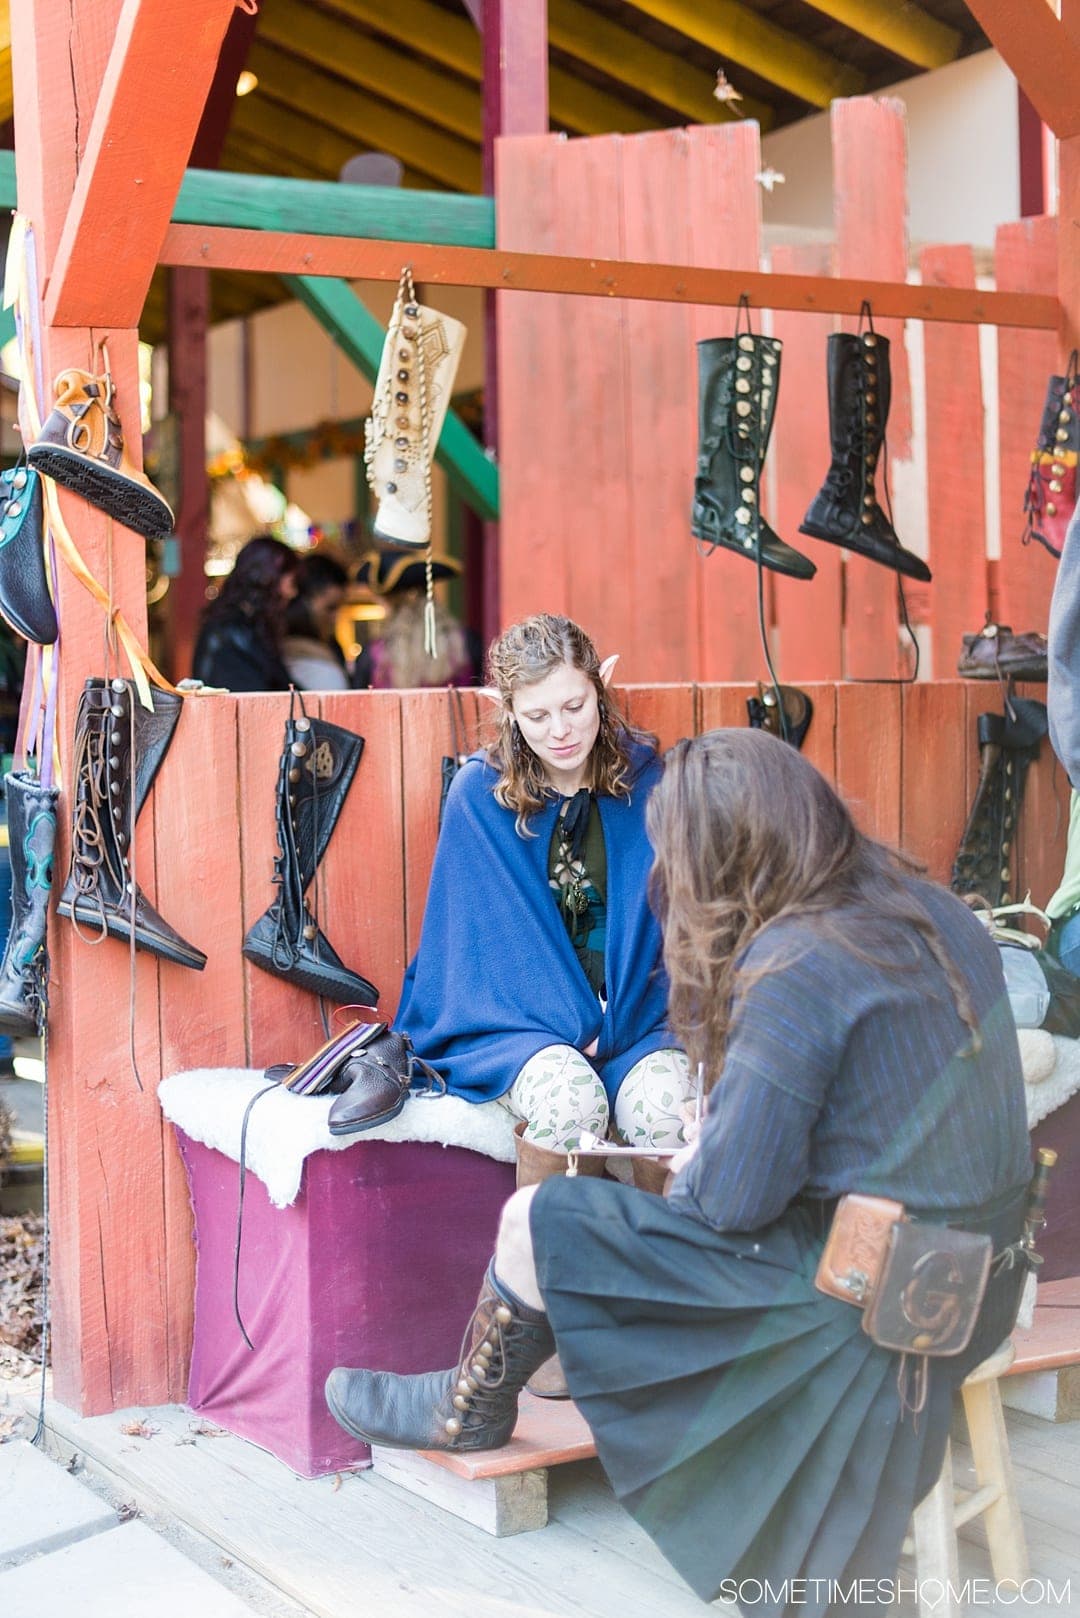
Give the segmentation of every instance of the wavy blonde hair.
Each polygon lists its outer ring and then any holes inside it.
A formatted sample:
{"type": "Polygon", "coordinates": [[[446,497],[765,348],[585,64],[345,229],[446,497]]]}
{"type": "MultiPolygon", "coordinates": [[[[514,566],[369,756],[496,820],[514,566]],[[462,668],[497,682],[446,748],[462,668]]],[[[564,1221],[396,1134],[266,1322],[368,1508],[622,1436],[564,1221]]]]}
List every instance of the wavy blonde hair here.
{"type": "MultiPolygon", "coordinates": [[[[693,1067],[702,1062],[713,1082],[722,1068],[730,1027],[740,999],[761,974],[740,972],[739,960],[752,941],[773,921],[796,916],[815,917],[820,932],[843,943],[860,959],[900,967],[894,942],[909,928],[924,942],[946,978],[958,1014],[970,1033],[969,1054],[979,1049],[977,1024],[967,987],[931,919],[903,881],[917,868],[912,861],[859,833],[846,806],[822,775],[792,747],[761,730],[716,730],[677,745],[668,753],[663,777],[650,799],[647,825],[657,855],[650,881],[650,899],[662,927],[664,961],[670,979],[669,1020],[693,1067]],[[886,961],[879,951],[884,927],[890,943],[886,961]],[[834,915],[843,906],[842,924],[834,915]]],[[[910,934],[910,967],[919,963],[917,942],[910,934]]]]}
{"type": "Polygon", "coordinates": [[[507,628],[490,646],[487,659],[488,680],[501,699],[487,747],[489,760],[500,773],[494,792],[498,802],[515,813],[518,835],[529,836],[528,819],[556,795],[541,762],[525,741],[513,715],[512,700],[522,688],[538,683],[563,664],[587,674],[597,694],[600,727],[590,755],[586,785],[592,790],[615,796],[629,797],[630,745],[634,739],[656,748],[655,738],[629,726],[604,683],[595,646],[583,629],[567,617],[539,613],[507,628]]]}

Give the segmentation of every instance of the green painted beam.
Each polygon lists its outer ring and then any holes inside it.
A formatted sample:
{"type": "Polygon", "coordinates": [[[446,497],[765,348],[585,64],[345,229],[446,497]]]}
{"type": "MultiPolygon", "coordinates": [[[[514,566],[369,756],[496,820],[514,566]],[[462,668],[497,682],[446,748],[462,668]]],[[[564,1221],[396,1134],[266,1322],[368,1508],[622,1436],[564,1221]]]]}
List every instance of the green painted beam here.
{"type": "MultiPolygon", "coordinates": [[[[345,280],[326,277],[281,277],[291,294],[309,311],[370,383],[375,381],[386,332],[345,280]]],[[[499,510],[498,471],[477,440],[453,410],[448,411],[436,451],[436,459],[445,470],[453,488],[482,519],[496,520],[499,510]]]]}
{"type": "Polygon", "coordinates": [[[13,308],[1,308],[0,313],[0,350],[16,335],[16,325],[14,312],[13,308]]]}
{"type": "MultiPolygon", "coordinates": [[[[287,231],[489,248],[495,246],[495,202],[489,197],[366,186],[191,169],[185,174],[171,218],[175,223],[287,231]]],[[[0,209],[16,208],[15,154],[0,150],[0,209]]]]}
{"type": "Polygon", "coordinates": [[[210,225],[478,247],[495,246],[494,200],[488,197],[438,192],[427,192],[211,171],[187,170],[171,217],[174,223],[210,225]]]}

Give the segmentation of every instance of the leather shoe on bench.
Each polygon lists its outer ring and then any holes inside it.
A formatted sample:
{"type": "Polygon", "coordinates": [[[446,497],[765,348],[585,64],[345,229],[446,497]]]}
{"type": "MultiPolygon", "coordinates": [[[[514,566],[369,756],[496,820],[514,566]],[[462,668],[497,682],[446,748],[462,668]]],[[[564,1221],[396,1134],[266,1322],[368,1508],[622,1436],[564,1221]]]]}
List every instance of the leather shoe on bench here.
{"type": "Polygon", "coordinates": [[[331,1134],[342,1135],[361,1132],[385,1124],[400,1114],[411,1092],[423,1096],[437,1096],[445,1093],[445,1082],[437,1072],[415,1054],[408,1036],[387,1027],[345,1063],[340,1077],[347,1086],[334,1102],[329,1113],[328,1126],[331,1134]]]}

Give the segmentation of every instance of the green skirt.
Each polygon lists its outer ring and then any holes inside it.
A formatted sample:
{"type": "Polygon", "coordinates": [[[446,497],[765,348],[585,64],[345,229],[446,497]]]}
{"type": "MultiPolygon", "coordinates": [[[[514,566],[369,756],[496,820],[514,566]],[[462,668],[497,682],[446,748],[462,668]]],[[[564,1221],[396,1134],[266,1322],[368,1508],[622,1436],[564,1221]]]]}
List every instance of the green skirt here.
{"type": "MultiPolygon", "coordinates": [[[[810,1214],[794,1204],[776,1223],[754,1234],[721,1233],[662,1199],[607,1180],[555,1177],[542,1184],[532,1206],[531,1223],[538,1278],[572,1396],[592,1429],[601,1462],[620,1501],[702,1599],[740,1599],[755,1618],[812,1618],[833,1608],[851,1618],[863,1611],[881,1616],[893,1582],[912,1509],[938,1477],[949,1430],[952,1394],[965,1374],[1008,1335],[1023,1278],[1019,1268],[991,1281],[973,1342],[961,1357],[932,1360],[926,1406],[916,1419],[902,1412],[898,1389],[899,1356],[875,1346],[861,1329],[862,1311],[818,1292],[812,1284],[822,1243],[810,1214]]],[[[998,1249],[1019,1234],[1023,1187],[984,1216],[963,1221],[968,1228],[990,1229],[998,1249]]]]}

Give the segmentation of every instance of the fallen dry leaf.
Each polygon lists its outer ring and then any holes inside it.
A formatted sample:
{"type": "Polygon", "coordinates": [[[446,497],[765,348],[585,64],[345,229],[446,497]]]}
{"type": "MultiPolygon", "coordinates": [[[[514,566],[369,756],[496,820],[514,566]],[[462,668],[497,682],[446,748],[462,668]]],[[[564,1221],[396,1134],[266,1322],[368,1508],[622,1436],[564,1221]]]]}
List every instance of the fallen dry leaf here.
{"type": "Polygon", "coordinates": [[[135,1436],[148,1439],[159,1432],[160,1428],[144,1419],[135,1419],[121,1425],[120,1432],[127,1436],[135,1436]]]}
{"type": "Polygon", "coordinates": [[[211,1437],[228,1436],[226,1430],[208,1421],[199,1419],[189,1423],[189,1431],[196,1436],[211,1437]]]}
{"type": "Polygon", "coordinates": [[[337,1492],[342,1487],[343,1479],[341,1473],[336,1473],[333,1478],[331,1485],[332,1491],[337,1492]]]}

